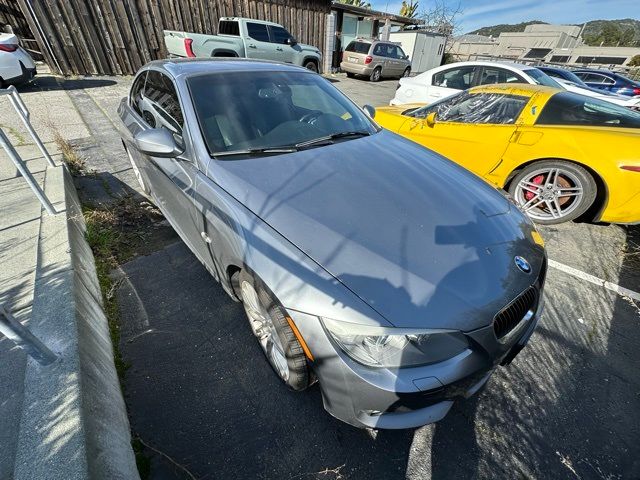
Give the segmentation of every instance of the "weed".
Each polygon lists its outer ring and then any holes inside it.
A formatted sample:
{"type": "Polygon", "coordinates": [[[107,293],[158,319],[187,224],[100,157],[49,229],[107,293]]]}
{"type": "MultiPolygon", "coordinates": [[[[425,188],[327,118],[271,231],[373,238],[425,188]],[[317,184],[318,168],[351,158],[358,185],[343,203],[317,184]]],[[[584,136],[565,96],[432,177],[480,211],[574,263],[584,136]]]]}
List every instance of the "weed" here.
{"type": "Polygon", "coordinates": [[[53,131],[54,141],[62,154],[64,160],[73,176],[83,176],[86,172],[86,162],[66,139],[62,137],[58,130],[54,128],[53,131]]]}
{"type": "Polygon", "coordinates": [[[16,139],[16,142],[14,146],[18,147],[19,146],[23,146],[27,144],[26,140],[19,131],[12,127],[6,125],[0,124],[0,128],[7,131],[8,133],[16,139]]]}

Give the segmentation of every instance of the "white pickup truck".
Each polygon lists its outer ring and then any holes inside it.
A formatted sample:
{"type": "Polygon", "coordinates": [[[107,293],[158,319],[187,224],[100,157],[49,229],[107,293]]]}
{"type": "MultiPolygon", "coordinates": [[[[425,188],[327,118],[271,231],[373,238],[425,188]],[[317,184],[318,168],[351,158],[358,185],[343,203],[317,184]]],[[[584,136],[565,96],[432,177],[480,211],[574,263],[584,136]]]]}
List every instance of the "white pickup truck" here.
{"type": "Polygon", "coordinates": [[[219,22],[218,35],[212,35],[164,30],[164,36],[165,44],[170,56],[177,57],[237,57],[278,61],[298,65],[317,72],[320,70],[322,55],[318,48],[308,45],[298,43],[292,35],[283,27],[276,23],[237,17],[222,17],[219,22]]]}

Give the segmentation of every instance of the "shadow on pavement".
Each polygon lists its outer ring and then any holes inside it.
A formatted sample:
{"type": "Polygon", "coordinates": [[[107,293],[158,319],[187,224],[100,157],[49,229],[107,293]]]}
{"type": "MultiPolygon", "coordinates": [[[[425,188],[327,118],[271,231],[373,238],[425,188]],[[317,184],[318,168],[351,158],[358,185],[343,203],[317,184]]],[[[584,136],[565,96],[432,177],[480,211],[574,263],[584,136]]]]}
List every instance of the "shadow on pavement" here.
{"type": "MultiPolygon", "coordinates": [[[[190,471],[197,478],[371,479],[430,478],[636,478],[640,476],[637,413],[640,409],[638,370],[640,355],[636,347],[640,339],[637,324],[638,307],[629,300],[556,271],[550,271],[546,292],[547,309],[531,342],[509,368],[500,368],[478,396],[455,405],[445,420],[416,430],[376,432],[356,429],[331,418],[324,410],[317,385],[302,394],[286,391],[270,368],[253,337],[240,305],[231,301],[181,241],[148,256],[140,257],[122,267],[126,276],[117,292],[122,322],[121,352],[131,366],[124,379],[124,391],[134,434],[190,471]]],[[[620,277],[637,272],[632,254],[623,263],[620,277]]],[[[637,239],[637,229],[631,228],[628,237],[637,239]]]]}
{"type": "Polygon", "coordinates": [[[109,79],[86,77],[82,77],[70,79],[64,79],[48,74],[44,74],[41,76],[36,76],[32,82],[16,86],[20,93],[59,90],[64,90],[89,89],[98,88],[115,85],[119,82],[109,79]]]}

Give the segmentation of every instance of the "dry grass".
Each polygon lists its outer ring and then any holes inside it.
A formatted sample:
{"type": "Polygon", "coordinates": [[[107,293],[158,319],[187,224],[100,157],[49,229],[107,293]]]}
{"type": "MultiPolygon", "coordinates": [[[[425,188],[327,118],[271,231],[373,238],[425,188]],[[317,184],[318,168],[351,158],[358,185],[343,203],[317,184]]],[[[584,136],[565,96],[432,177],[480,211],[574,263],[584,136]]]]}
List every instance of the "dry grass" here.
{"type": "Polygon", "coordinates": [[[62,154],[64,160],[73,176],[80,176],[86,174],[86,162],[77,152],[71,144],[64,138],[62,136],[57,129],[53,128],[54,141],[62,154]]]}

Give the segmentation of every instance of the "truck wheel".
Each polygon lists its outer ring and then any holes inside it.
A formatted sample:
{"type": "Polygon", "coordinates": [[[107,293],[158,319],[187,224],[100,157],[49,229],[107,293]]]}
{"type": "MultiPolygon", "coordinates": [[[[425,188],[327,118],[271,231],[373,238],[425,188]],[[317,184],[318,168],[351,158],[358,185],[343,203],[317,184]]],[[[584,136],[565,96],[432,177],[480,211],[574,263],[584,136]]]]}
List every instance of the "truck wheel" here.
{"type": "Polygon", "coordinates": [[[267,290],[259,279],[255,279],[244,270],[239,273],[239,291],[251,329],[258,341],[267,359],[274,371],[287,386],[293,390],[300,391],[308,387],[313,381],[313,377],[307,364],[307,359],[302,347],[290,325],[285,311],[267,290]]]}
{"type": "Polygon", "coordinates": [[[378,82],[381,78],[381,67],[376,67],[373,71],[370,76],[370,81],[374,82],[378,82]]]}
{"type": "Polygon", "coordinates": [[[305,68],[312,71],[316,73],[318,73],[318,66],[316,62],[312,60],[308,60],[304,65],[304,69],[305,68]]]}

